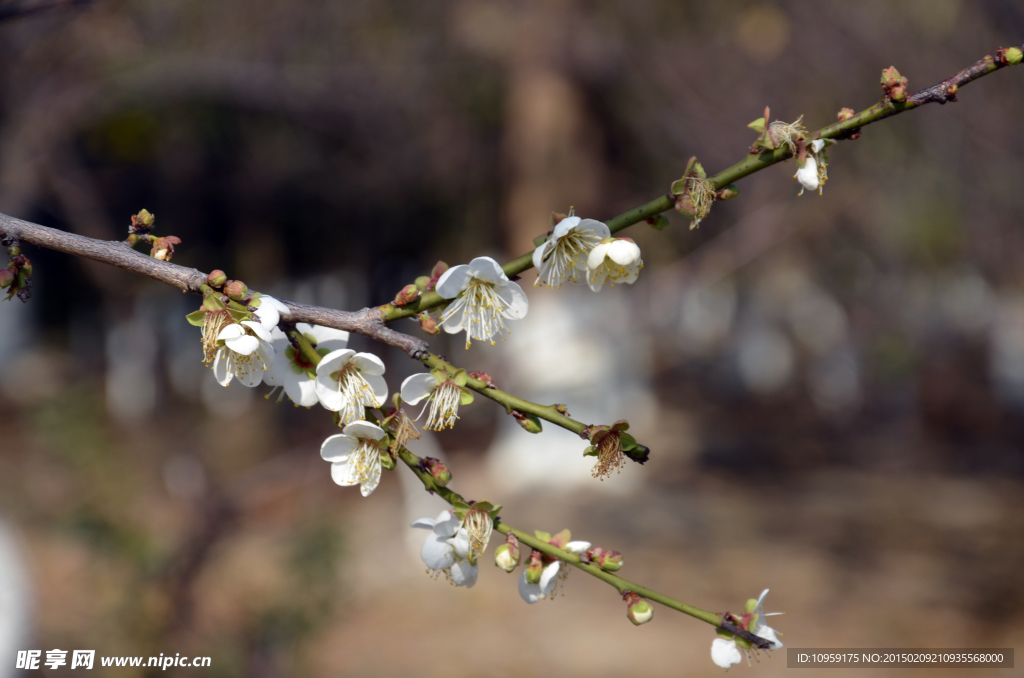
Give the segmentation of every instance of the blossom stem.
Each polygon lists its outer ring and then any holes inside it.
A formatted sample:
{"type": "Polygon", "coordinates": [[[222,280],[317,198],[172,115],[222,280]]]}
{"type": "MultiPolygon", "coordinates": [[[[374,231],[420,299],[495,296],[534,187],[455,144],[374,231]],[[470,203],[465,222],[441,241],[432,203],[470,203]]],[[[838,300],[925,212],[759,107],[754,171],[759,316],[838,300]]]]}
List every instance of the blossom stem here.
{"type": "MultiPolygon", "coordinates": [[[[971,66],[933,86],[921,90],[909,96],[902,102],[893,102],[887,98],[843,121],[830,124],[811,134],[810,138],[845,140],[864,126],[928,104],[956,101],[956,92],[964,85],[1007,66],[989,55],[971,66]]],[[[719,189],[761,170],[789,159],[793,154],[787,147],[746,155],[743,159],[708,179],[715,189],[719,189]]],[[[674,196],[666,194],[623,213],[606,222],[612,234],[675,207],[674,196]]],[[[385,322],[413,316],[420,312],[432,309],[448,301],[435,292],[426,292],[413,304],[403,307],[388,304],[378,307],[385,322]]],[[[506,275],[511,278],[533,267],[532,250],[508,262],[502,267],[506,275]]],[[[1024,49],[1024,43],[1017,48],[1024,49]]]]}
{"type": "MultiPolygon", "coordinates": [[[[726,623],[722,615],[690,605],[603,570],[595,564],[582,562],[579,555],[566,551],[541,540],[496,518],[494,529],[504,535],[513,534],[524,544],[545,554],[562,561],[597,578],[614,587],[619,594],[629,591],[705,622],[721,629],[726,623]]],[[[446,487],[437,484],[431,474],[420,467],[420,458],[405,448],[399,448],[399,456],[421,481],[426,489],[453,505],[457,502],[468,503],[461,495],[446,487]]],[[[758,646],[764,645],[765,641],[741,629],[730,627],[729,630],[758,646]]]]}
{"type": "Polygon", "coordinates": [[[302,356],[314,366],[318,365],[322,357],[302,334],[296,329],[293,328],[286,331],[286,335],[296,344],[302,356]]]}
{"type": "MultiPolygon", "coordinates": [[[[468,376],[466,386],[471,389],[500,404],[505,406],[507,412],[518,411],[534,415],[564,428],[582,436],[588,425],[570,418],[558,411],[555,406],[547,406],[525,400],[495,388],[489,387],[486,382],[468,376]]],[[[433,353],[428,353],[421,358],[422,362],[429,367],[442,370],[452,375],[459,369],[433,353]]]]}

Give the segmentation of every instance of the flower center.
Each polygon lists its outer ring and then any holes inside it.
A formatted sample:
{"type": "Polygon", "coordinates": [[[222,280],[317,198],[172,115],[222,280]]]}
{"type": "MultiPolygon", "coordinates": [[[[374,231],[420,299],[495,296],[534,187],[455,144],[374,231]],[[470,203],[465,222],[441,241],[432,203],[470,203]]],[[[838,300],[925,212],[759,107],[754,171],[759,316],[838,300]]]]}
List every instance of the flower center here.
{"type": "Polygon", "coordinates": [[[467,333],[466,347],[470,347],[471,339],[488,340],[494,346],[493,335],[500,330],[507,331],[502,319],[503,311],[510,306],[495,291],[494,284],[479,280],[473,280],[465,291],[450,305],[441,318],[442,323],[461,310],[465,312],[463,323],[467,333]]]}
{"type": "Polygon", "coordinates": [[[566,281],[574,283],[582,282],[581,278],[582,270],[579,265],[584,262],[592,249],[600,242],[601,238],[592,231],[578,231],[574,229],[556,241],[552,249],[544,260],[540,274],[534,284],[545,284],[551,287],[557,287],[566,281]]]}
{"type": "Polygon", "coordinates": [[[714,184],[708,180],[697,177],[688,177],[687,184],[689,194],[695,210],[695,214],[691,221],[690,226],[691,230],[697,227],[702,220],[709,214],[712,206],[716,198],[714,184]]]}
{"type": "Polygon", "coordinates": [[[390,451],[396,454],[404,447],[409,439],[419,439],[421,434],[416,428],[412,420],[408,417],[404,411],[400,409],[392,423],[391,428],[394,435],[394,440],[390,451]]]}
{"type": "Polygon", "coordinates": [[[376,407],[377,400],[372,388],[355,365],[349,364],[330,376],[336,380],[338,392],[343,395],[343,404],[338,413],[341,425],[345,425],[364,418],[366,407],[376,407]]]}
{"type": "Polygon", "coordinates": [[[447,379],[436,387],[430,397],[429,402],[430,409],[425,427],[431,430],[440,431],[447,427],[453,428],[457,419],[462,390],[460,386],[447,379]]]}
{"type": "Polygon", "coordinates": [[[367,439],[360,439],[360,443],[350,458],[350,463],[360,484],[370,482],[381,463],[380,448],[375,440],[367,439]]]}
{"type": "MultiPolygon", "coordinates": [[[[255,350],[248,355],[241,354],[227,348],[229,361],[233,364],[233,371],[236,376],[244,377],[255,371],[266,371],[268,368],[259,349],[255,350]]],[[[246,327],[246,334],[252,334],[251,330],[246,327]]]]}
{"type": "Polygon", "coordinates": [[[622,450],[620,435],[616,432],[611,432],[598,443],[598,460],[592,471],[592,476],[602,480],[611,476],[612,472],[621,473],[621,469],[625,464],[625,457],[622,450]]]}
{"type": "Polygon", "coordinates": [[[485,512],[471,509],[467,515],[463,525],[466,529],[468,534],[470,545],[470,561],[474,563],[485,550],[489,542],[493,527],[493,522],[489,514],[485,512]]]}

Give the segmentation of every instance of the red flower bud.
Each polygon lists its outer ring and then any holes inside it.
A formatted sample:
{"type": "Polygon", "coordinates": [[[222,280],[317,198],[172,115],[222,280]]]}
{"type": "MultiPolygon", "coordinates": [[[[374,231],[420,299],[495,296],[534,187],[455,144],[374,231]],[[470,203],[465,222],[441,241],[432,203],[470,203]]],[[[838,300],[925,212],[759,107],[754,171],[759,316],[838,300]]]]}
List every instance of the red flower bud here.
{"type": "Polygon", "coordinates": [[[227,281],[226,274],[221,269],[216,269],[208,274],[207,282],[210,286],[217,287],[224,285],[227,281]]]}

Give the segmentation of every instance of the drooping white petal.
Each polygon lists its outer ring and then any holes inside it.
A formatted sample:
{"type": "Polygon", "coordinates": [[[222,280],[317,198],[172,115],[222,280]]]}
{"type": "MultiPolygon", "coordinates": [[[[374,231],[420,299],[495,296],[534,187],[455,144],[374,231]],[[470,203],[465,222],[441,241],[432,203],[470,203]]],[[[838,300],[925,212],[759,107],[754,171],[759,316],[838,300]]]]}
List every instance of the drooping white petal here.
{"type": "Polygon", "coordinates": [[[470,589],[476,583],[478,574],[478,565],[472,564],[467,560],[458,560],[452,565],[450,570],[452,582],[457,586],[463,586],[470,589]]]}
{"type": "Polygon", "coordinates": [[[321,450],[321,457],[325,460],[331,462],[339,462],[345,460],[354,452],[358,445],[358,440],[354,437],[345,433],[331,435],[322,443],[321,450]]]}
{"type": "Polygon", "coordinates": [[[714,663],[723,668],[727,669],[736,664],[742,663],[742,656],[734,640],[722,638],[716,638],[713,642],[711,648],[711,656],[714,663]]]}
{"type": "Polygon", "coordinates": [[[346,400],[344,394],[337,390],[337,382],[331,379],[325,374],[323,375],[318,375],[314,383],[315,392],[319,401],[324,408],[335,412],[340,411],[345,404],[346,400]]]}
{"type": "Polygon", "coordinates": [[[287,316],[290,312],[287,306],[274,297],[267,295],[261,295],[259,298],[260,303],[256,312],[261,324],[269,330],[278,326],[281,316],[287,316]]]}
{"type": "Polygon", "coordinates": [[[349,339],[349,333],[345,331],[317,325],[310,327],[306,325],[307,330],[302,329],[303,324],[298,324],[297,329],[304,334],[311,334],[316,340],[318,350],[322,348],[332,351],[345,348],[349,339]]]}
{"type": "Polygon", "coordinates": [[[473,277],[480,280],[491,283],[496,283],[507,282],[508,278],[498,262],[492,258],[484,256],[475,258],[470,262],[469,267],[473,277]]]}
{"type": "MultiPolygon", "coordinates": [[[[314,381],[304,374],[296,375],[292,373],[284,378],[283,383],[283,387],[288,397],[297,405],[305,407],[310,407],[318,402],[318,400],[315,389],[314,381]]],[[[290,367],[280,359],[277,363],[282,363],[283,368],[291,372],[290,367]]]]}
{"type": "Polygon", "coordinates": [[[360,492],[363,497],[369,497],[378,486],[380,481],[382,469],[379,456],[375,456],[376,463],[372,463],[365,472],[365,477],[360,484],[360,492]]]}
{"type": "Polygon", "coordinates": [[[416,528],[433,530],[435,520],[431,518],[421,518],[414,521],[411,525],[411,527],[416,528]]]}
{"type": "Polygon", "coordinates": [[[388,393],[387,383],[383,377],[376,375],[364,375],[364,379],[370,387],[376,399],[372,406],[380,406],[386,401],[388,393]]]}
{"type": "Polygon", "coordinates": [[[575,554],[582,554],[591,548],[592,543],[583,541],[570,541],[563,549],[575,554]]]}
{"type": "Polygon", "coordinates": [[[364,352],[354,354],[349,361],[354,365],[365,375],[379,376],[385,373],[385,366],[382,360],[373,354],[364,352]]]}
{"type": "Polygon", "coordinates": [[[218,347],[212,367],[215,378],[219,384],[226,387],[231,381],[233,377],[233,373],[229,369],[228,358],[229,350],[225,347],[218,347]]]}
{"type": "Polygon", "coordinates": [[[332,463],[331,470],[331,476],[333,481],[340,486],[353,486],[359,484],[359,473],[357,468],[353,461],[352,455],[341,461],[332,463]]]}
{"type": "Polygon", "coordinates": [[[581,232],[586,231],[592,232],[595,235],[601,239],[607,238],[611,235],[609,227],[605,223],[592,219],[583,219],[578,225],[576,230],[581,232]]]}
{"type": "Polygon", "coordinates": [[[542,599],[540,584],[531,584],[527,582],[527,573],[524,571],[520,577],[518,585],[519,592],[524,601],[532,605],[542,599]]]}
{"type": "Polygon", "coordinates": [[[466,304],[464,298],[459,298],[448,307],[444,312],[444,318],[442,322],[442,326],[446,333],[453,334],[463,331],[465,328],[465,318],[466,304]]]}
{"type": "Polygon", "coordinates": [[[802,195],[804,189],[814,191],[818,189],[819,183],[817,164],[815,158],[811,155],[807,155],[804,165],[797,170],[796,177],[802,187],[801,192],[802,195]]]}
{"type": "Polygon", "coordinates": [[[453,550],[450,544],[448,544],[445,538],[435,533],[431,533],[427,537],[421,550],[421,558],[428,568],[435,570],[442,570],[450,568],[455,562],[455,558],[453,550]]]}
{"type": "Polygon", "coordinates": [[[592,269],[588,270],[588,274],[587,279],[588,285],[593,292],[600,292],[607,277],[607,272],[603,267],[596,270],[592,269]]]}
{"type": "Polygon", "coordinates": [[[770,649],[775,650],[779,649],[783,647],[783,643],[778,640],[776,633],[771,627],[761,624],[759,619],[759,622],[753,630],[752,628],[752,633],[770,642],[770,649]]]}
{"type": "Polygon", "coordinates": [[[825,140],[820,139],[816,139],[811,142],[811,148],[814,153],[818,153],[824,148],[825,144],[825,140]]]}
{"type": "Polygon", "coordinates": [[[612,242],[608,252],[608,257],[616,263],[622,266],[629,266],[639,262],[641,255],[640,248],[634,243],[622,239],[612,242]]]}
{"type": "Polygon", "coordinates": [[[386,435],[384,430],[379,426],[370,422],[364,421],[355,421],[345,426],[343,430],[344,434],[357,438],[370,439],[377,441],[382,439],[386,435]]]}
{"type": "Polygon", "coordinates": [[[244,364],[236,355],[233,361],[234,365],[233,369],[235,378],[243,385],[251,388],[262,384],[264,371],[263,367],[254,360],[250,360],[244,364]]]}
{"type": "Polygon", "coordinates": [[[449,268],[441,275],[435,287],[435,291],[444,298],[449,299],[455,298],[460,293],[467,287],[472,277],[469,265],[458,265],[449,268]]]}
{"type": "Polygon", "coordinates": [[[557,580],[558,575],[562,565],[561,561],[556,561],[546,565],[541,575],[539,584],[542,597],[547,597],[551,592],[557,580]]]}
{"type": "Polygon", "coordinates": [[[553,244],[551,240],[549,240],[536,247],[532,256],[533,267],[539,271],[542,270],[544,258],[551,249],[553,249],[553,244]]]}

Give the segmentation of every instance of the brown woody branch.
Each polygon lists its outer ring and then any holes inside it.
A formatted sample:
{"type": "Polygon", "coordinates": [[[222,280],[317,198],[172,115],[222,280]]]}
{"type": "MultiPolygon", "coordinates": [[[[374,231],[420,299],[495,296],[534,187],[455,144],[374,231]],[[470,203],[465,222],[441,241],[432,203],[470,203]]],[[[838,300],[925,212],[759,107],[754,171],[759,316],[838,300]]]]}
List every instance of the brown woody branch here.
{"type": "MultiPolygon", "coordinates": [[[[15,237],[21,242],[105,263],[162,282],[186,293],[201,294],[200,287],[206,283],[207,274],[196,269],[158,260],[134,250],[125,242],[99,240],[54,229],[0,214],[0,235],[15,237]]],[[[360,334],[400,349],[417,359],[429,351],[429,345],[421,339],[395,331],[386,326],[379,310],[367,308],[352,312],[342,311],[281,300],[289,309],[290,313],[282,319],[289,322],[306,322],[360,334]]]]}

